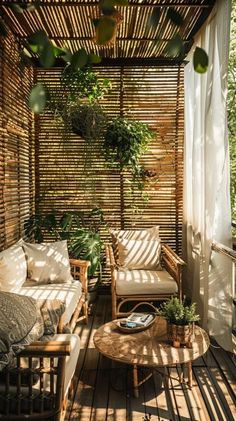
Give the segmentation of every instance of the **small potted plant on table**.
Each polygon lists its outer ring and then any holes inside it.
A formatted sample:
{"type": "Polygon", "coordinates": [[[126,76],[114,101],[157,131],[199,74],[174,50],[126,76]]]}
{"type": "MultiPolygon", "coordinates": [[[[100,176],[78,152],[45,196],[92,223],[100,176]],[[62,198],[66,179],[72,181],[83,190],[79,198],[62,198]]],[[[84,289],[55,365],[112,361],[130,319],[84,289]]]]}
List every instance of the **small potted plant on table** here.
{"type": "Polygon", "coordinates": [[[180,301],[177,297],[173,297],[162,304],[158,311],[158,315],[164,317],[167,322],[167,332],[169,340],[171,341],[174,347],[179,347],[182,345],[186,345],[191,348],[191,342],[194,332],[194,323],[200,319],[199,315],[196,312],[196,302],[188,305],[186,301],[180,301]]]}

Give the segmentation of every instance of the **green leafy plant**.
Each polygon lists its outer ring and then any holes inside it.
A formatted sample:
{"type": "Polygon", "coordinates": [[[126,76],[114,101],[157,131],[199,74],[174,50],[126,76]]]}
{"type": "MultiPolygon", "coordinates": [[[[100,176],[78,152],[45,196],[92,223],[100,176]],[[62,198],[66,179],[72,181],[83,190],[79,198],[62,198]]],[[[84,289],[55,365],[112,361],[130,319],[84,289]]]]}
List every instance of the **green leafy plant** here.
{"type": "Polygon", "coordinates": [[[93,102],[98,100],[104,97],[111,87],[111,83],[109,79],[99,79],[90,66],[83,67],[76,70],[70,65],[66,66],[61,75],[60,82],[61,80],[61,89],[66,88],[66,94],[68,95],[68,99],[72,102],[76,102],[80,99],[87,98],[88,102],[93,102]]]}
{"type": "Polygon", "coordinates": [[[188,305],[187,301],[182,302],[176,297],[172,297],[160,306],[160,309],[158,310],[158,314],[166,319],[169,324],[182,325],[187,325],[194,322],[198,321],[200,318],[198,314],[196,314],[196,302],[188,305]]]}
{"type": "Polygon", "coordinates": [[[71,257],[90,261],[91,265],[88,270],[89,277],[93,277],[95,273],[99,273],[101,278],[102,253],[103,243],[100,236],[99,229],[106,226],[104,219],[102,210],[99,208],[95,208],[88,212],[65,212],[60,218],[53,213],[43,216],[39,214],[31,216],[24,224],[25,233],[28,238],[32,238],[33,237],[36,242],[43,242],[46,237],[50,237],[55,240],[67,240],[69,253],[71,257]]]}
{"type": "Polygon", "coordinates": [[[145,124],[141,122],[127,119],[122,117],[119,117],[110,122],[107,128],[105,135],[104,146],[105,155],[108,162],[113,166],[117,167],[121,170],[130,170],[134,178],[140,175],[140,170],[141,168],[139,162],[140,158],[147,148],[148,144],[154,137],[154,132],[145,124]]]}

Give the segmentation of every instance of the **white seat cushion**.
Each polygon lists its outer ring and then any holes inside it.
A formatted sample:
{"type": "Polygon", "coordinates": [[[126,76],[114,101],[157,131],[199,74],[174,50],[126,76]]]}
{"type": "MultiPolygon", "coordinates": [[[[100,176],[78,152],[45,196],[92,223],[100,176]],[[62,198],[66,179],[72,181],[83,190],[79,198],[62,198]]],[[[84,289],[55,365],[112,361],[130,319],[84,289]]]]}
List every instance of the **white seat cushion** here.
{"type": "MultiPolygon", "coordinates": [[[[77,363],[80,350],[80,339],[78,335],[76,334],[56,334],[50,340],[63,342],[64,341],[69,341],[70,343],[70,355],[66,357],[65,377],[64,390],[64,396],[66,396],[68,392],[69,387],[76,368],[77,363]]],[[[45,377],[46,385],[46,390],[50,391],[50,377],[46,375],[45,377]]]]}
{"type": "Polygon", "coordinates": [[[81,283],[78,281],[74,281],[74,282],[62,284],[35,285],[31,286],[29,282],[24,284],[21,288],[15,288],[13,292],[23,295],[29,296],[36,299],[58,299],[65,302],[66,309],[63,315],[63,323],[66,324],[69,322],[74,311],[81,296],[81,283]]]}
{"type": "Polygon", "coordinates": [[[116,285],[116,293],[121,296],[126,295],[130,296],[139,295],[145,295],[168,294],[174,294],[178,292],[178,287],[176,282],[166,270],[157,271],[143,270],[124,270],[120,269],[115,271],[116,285]]]}

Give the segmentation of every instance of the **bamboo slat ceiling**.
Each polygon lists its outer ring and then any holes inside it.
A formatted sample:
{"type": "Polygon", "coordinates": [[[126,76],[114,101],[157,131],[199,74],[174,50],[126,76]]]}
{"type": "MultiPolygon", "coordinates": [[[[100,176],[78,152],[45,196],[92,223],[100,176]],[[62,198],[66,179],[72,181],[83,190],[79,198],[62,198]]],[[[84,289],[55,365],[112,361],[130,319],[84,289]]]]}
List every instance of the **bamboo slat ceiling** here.
{"type": "MultiPolygon", "coordinates": [[[[103,46],[97,46],[94,41],[94,27],[91,19],[99,18],[98,0],[41,0],[37,2],[44,6],[33,12],[18,13],[6,6],[15,2],[11,0],[1,0],[3,17],[12,30],[14,34],[23,39],[39,29],[44,29],[50,38],[59,46],[68,48],[73,52],[83,47],[89,52],[93,52],[110,59],[121,58],[151,58],[167,59],[165,49],[168,41],[179,31],[186,46],[186,52],[190,49],[194,35],[199,29],[211,11],[215,0],[129,0],[129,6],[116,8],[121,12],[123,19],[118,28],[117,39],[115,45],[103,46]],[[172,7],[182,15],[184,22],[180,29],[167,18],[168,7],[172,7]],[[147,22],[155,7],[159,7],[161,12],[158,25],[154,28],[147,27],[147,22]]],[[[36,0],[26,1],[17,0],[17,4],[34,3],[36,0]]]]}

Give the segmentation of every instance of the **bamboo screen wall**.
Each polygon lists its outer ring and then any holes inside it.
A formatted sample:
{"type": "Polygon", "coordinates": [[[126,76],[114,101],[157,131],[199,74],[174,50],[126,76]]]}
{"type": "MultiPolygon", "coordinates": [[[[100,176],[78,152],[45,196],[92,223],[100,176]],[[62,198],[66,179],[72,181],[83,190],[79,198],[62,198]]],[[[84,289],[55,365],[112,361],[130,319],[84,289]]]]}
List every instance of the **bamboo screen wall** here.
{"type": "MultiPolygon", "coordinates": [[[[142,228],[160,224],[160,235],[163,241],[168,243],[179,251],[181,245],[182,211],[183,143],[184,122],[183,111],[183,68],[178,66],[170,67],[115,67],[97,68],[98,75],[111,79],[112,88],[108,95],[101,102],[110,117],[121,115],[148,123],[156,132],[156,138],[150,146],[142,161],[145,168],[156,171],[156,176],[147,181],[146,190],[149,195],[149,200],[146,205],[137,196],[135,202],[137,209],[132,208],[132,199],[129,194],[130,185],[127,174],[120,175],[119,171],[107,168],[104,158],[98,154],[99,150],[99,143],[90,148],[90,154],[86,164],[84,160],[84,140],[71,132],[64,134],[60,125],[56,124],[51,113],[47,113],[38,120],[36,130],[36,193],[38,200],[38,210],[42,213],[54,211],[58,214],[70,210],[90,210],[95,204],[103,209],[105,217],[111,227],[131,227],[142,228]]],[[[58,87],[60,71],[55,69],[50,71],[38,70],[38,81],[44,81],[52,90],[58,87]]]]}
{"type": "Polygon", "coordinates": [[[10,35],[6,38],[0,37],[0,148],[0,178],[1,182],[0,186],[0,249],[6,248],[19,239],[23,234],[23,227],[24,221],[32,211],[34,195],[34,170],[32,148],[34,147],[32,133],[33,127],[32,116],[26,104],[33,78],[33,72],[32,68],[23,68],[20,62],[18,50],[18,46],[13,36],[10,35]]]}

